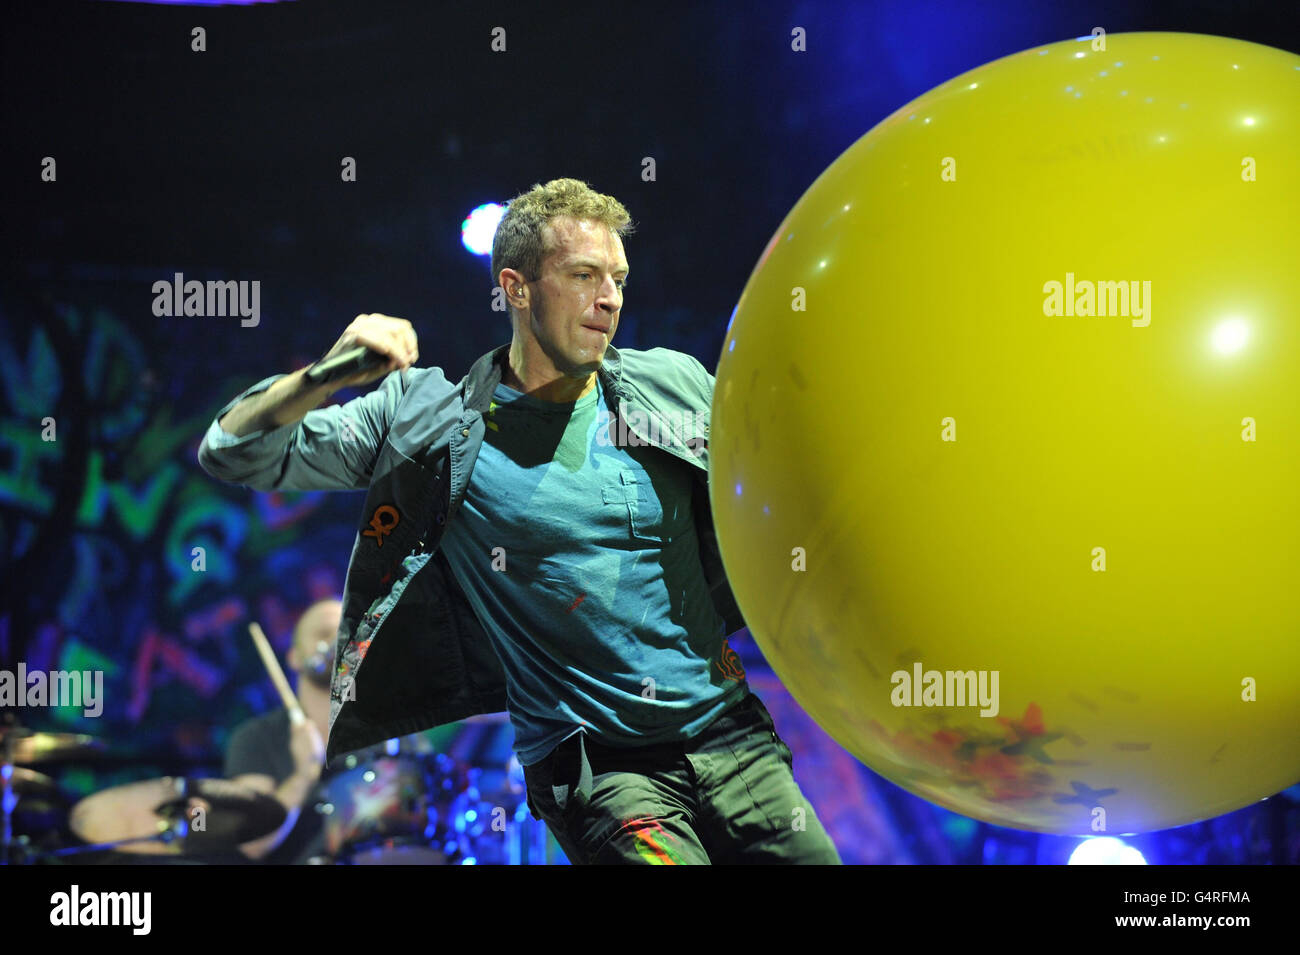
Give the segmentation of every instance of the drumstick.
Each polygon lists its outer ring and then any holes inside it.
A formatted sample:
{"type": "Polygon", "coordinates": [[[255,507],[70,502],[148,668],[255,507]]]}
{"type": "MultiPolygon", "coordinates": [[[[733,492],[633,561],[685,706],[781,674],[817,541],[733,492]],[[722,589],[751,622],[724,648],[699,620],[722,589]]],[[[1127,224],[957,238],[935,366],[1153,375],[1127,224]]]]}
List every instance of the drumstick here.
{"type": "Polygon", "coordinates": [[[306,718],[297,699],[293,693],[286,678],[260,625],[256,622],[250,622],[249,631],[265,667],[281,698],[284,705],[288,710],[292,723],[296,725],[302,723],[306,718]]]}

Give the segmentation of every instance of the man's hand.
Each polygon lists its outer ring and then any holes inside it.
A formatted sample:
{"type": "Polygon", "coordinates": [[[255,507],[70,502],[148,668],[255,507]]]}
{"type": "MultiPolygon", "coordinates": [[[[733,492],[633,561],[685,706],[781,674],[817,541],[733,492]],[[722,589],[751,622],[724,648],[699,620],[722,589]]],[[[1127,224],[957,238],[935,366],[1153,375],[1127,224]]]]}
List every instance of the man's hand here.
{"type": "Polygon", "coordinates": [[[331,392],[347,387],[369,383],[395,370],[409,368],[418,358],[418,342],[412,324],[407,320],[379,314],[365,314],[357,316],[334,345],[321,359],[325,360],[361,344],[388,357],[388,362],[370,367],[346,378],[328,383],[331,392]]]}
{"type": "Polygon", "coordinates": [[[389,361],[366,368],[341,380],[317,385],[310,384],[304,377],[306,369],[300,369],[274,382],[265,391],[245,398],[226,413],[219,421],[221,429],[236,436],[298,422],[327,396],[342,388],[371,382],[394,370],[409,368],[418,358],[416,335],[409,321],[379,314],[358,315],[323,358],[329,358],[361,344],[388,357],[389,361]]]}
{"type": "Polygon", "coordinates": [[[290,748],[295,767],[295,774],[303,780],[315,781],[321,773],[325,755],[325,743],[319,730],[312,720],[306,719],[297,724],[290,723],[290,748]]]}

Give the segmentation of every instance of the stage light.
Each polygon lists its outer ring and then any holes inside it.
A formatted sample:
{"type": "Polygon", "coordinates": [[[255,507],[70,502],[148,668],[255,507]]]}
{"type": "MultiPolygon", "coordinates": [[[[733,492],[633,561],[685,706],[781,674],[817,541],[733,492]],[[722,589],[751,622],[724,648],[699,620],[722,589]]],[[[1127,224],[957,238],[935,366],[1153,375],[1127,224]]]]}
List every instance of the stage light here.
{"type": "Polygon", "coordinates": [[[1069,865],[1146,865],[1147,863],[1141,852],[1135,848],[1127,845],[1122,840],[1112,837],[1098,837],[1085,840],[1073,851],[1068,861],[1069,865]]]}
{"type": "Polygon", "coordinates": [[[496,203],[488,203],[477,207],[468,214],[462,224],[461,231],[461,240],[466,249],[477,255],[490,255],[493,240],[497,227],[506,210],[504,206],[496,203]]]}

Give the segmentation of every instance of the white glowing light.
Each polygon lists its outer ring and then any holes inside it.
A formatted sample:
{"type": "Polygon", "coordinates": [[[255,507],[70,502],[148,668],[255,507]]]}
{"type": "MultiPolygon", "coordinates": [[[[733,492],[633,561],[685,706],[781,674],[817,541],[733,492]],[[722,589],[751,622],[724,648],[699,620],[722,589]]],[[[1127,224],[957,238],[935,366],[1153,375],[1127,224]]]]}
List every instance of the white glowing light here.
{"type": "Polygon", "coordinates": [[[1085,840],[1073,851],[1067,863],[1071,865],[1147,865],[1146,860],[1140,851],[1125,844],[1122,840],[1112,837],[1098,837],[1085,840]]]}
{"type": "Polygon", "coordinates": [[[465,248],[476,255],[485,255],[491,252],[492,244],[497,228],[506,211],[505,207],[496,203],[488,203],[475,208],[467,215],[461,226],[461,241],[465,248]]]}
{"type": "Polygon", "coordinates": [[[1245,345],[1249,337],[1249,325],[1241,318],[1232,318],[1219,323],[1214,329],[1211,336],[1213,346],[1219,353],[1227,355],[1239,352],[1245,345]]]}

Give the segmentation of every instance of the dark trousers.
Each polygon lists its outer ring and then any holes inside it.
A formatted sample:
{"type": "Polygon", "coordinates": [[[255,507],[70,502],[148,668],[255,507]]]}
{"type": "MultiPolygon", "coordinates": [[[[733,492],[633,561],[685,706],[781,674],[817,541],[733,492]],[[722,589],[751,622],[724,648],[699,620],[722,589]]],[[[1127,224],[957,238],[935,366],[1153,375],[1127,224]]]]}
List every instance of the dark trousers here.
{"type": "Polygon", "coordinates": [[[793,777],[791,751],[777,734],[770,714],[757,696],[751,693],[712,722],[701,734],[685,742],[629,748],[604,746],[581,731],[561,743],[548,757],[525,769],[528,805],[534,817],[545,822],[573,864],[841,863],[837,851],[793,777]]]}

